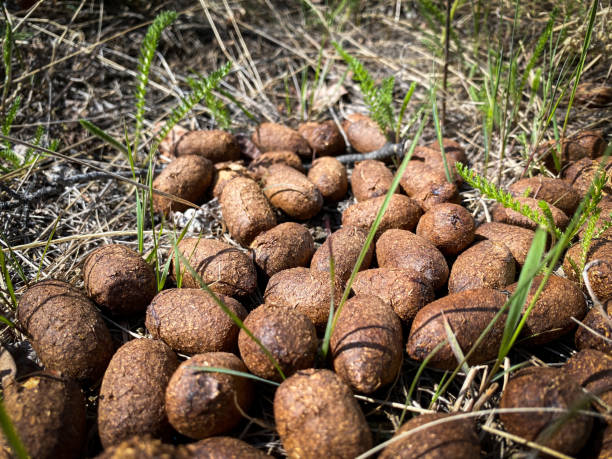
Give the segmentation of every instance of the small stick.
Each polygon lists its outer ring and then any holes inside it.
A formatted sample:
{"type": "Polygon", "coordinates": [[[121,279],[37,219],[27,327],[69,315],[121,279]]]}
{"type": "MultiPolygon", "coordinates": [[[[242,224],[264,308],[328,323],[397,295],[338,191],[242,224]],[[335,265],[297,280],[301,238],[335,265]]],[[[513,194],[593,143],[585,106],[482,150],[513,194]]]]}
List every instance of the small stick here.
{"type": "Polygon", "coordinates": [[[434,411],[427,409],[413,406],[395,402],[391,402],[372,398],[360,395],[354,395],[355,399],[363,401],[370,403],[376,403],[398,409],[405,409],[405,410],[421,414],[431,413],[434,411]]]}
{"type": "Polygon", "coordinates": [[[474,411],[478,411],[486,402],[495,393],[499,387],[499,383],[494,383],[488,387],[486,391],[482,394],[474,404],[472,408],[474,411]]]}
{"type": "MultiPolygon", "coordinates": [[[[361,153],[336,156],[335,158],[342,163],[347,164],[367,160],[380,160],[389,158],[399,154],[402,150],[402,143],[386,143],[384,146],[377,150],[367,153],[361,154],[361,153]]],[[[304,166],[309,169],[312,164],[308,164],[304,166]]]]}
{"type": "Polygon", "coordinates": [[[466,395],[470,389],[470,387],[476,375],[480,369],[479,367],[472,367],[469,371],[460,390],[459,394],[453,406],[451,411],[454,412],[459,411],[460,408],[466,395]]]}

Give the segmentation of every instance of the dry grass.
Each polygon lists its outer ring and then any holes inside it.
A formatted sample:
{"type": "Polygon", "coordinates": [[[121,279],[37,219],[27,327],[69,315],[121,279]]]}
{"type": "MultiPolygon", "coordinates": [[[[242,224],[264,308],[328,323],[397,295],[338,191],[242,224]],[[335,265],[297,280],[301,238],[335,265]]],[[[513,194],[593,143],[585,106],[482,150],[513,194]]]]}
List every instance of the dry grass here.
{"type": "MultiPolygon", "coordinates": [[[[342,118],[353,111],[366,112],[358,87],[345,75],[346,67],[330,43],[336,40],[360,59],[377,80],[393,74],[396,78],[398,104],[412,81],[419,83],[405,119],[409,119],[427,99],[428,90],[442,81],[443,51],[430,43],[439,39],[413,5],[418,2],[384,1],[350,1],[332,24],[323,26],[320,19],[334,9],[315,1],[316,15],[306,2],[230,1],[133,2],[128,8],[116,2],[82,2],[39,2],[28,13],[14,9],[8,12],[16,37],[10,84],[1,103],[0,113],[5,113],[17,95],[23,102],[10,135],[29,141],[42,126],[42,146],[59,139],[59,152],[113,172],[128,172],[128,159],[87,134],[78,123],[79,118],[92,121],[119,139],[133,124],[134,103],[133,96],[139,46],[152,19],[164,8],[179,11],[177,22],[164,33],[152,69],[140,158],[148,151],[154,125],[165,118],[188,90],[187,77],[209,73],[230,59],[234,64],[232,73],[222,87],[261,121],[278,121],[296,126],[304,113],[309,119],[342,118]],[[300,106],[303,81],[307,83],[307,106],[300,106]],[[324,76],[315,81],[318,61],[324,76]]],[[[30,165],[0,175],[0,231],[2,250],[23,268],[23,279],[13,266],[10,271],[18,294],[35,278],[56,277],[82,286],[80,268],[85,255],[96,246],[117,241],[137,247],[134,187],[105,177],[87,181],[69,180],[74,176],[91,172],[91,167],[41,156],[30,165]]],[[[453,25],[459,41],[450,40],[450,61],[444,133],[465,145],[471,165],[481,170],[484,158],[482,123],[478,104],[470,101],[467,89],[483,85],[478,73],[470,76],[470,68],[485,69],[488,50],[508,41],[514,6],[507,1],[489,2],[491,11],[485,32],[476,40],[469,1],[458,10],[453,25]]],[[[427,370],[422,375],[408,410],[470,411],[496,408],[505,379],[497,380],[497,390],[481,386],[488,370],[484,365],[459,378],[430,406],[443,374],[427,370]]],[[[406,395],[418,366],[408,361],[395,384],[369,400],[361,399],[377,443],[387,439],[398,426],[406,395]]],[[[543,102],[538,94],[531,108],[521,107],[502,159],[499,131],[493,133],[489,172],[500,171],[502,186],[511,183],[522,173],[527,153],[519,140],[521,133],[531,134],[531,117],[543,102]]],[[[612,83],[612,8],[599,8],[593,44],[587,58],[583,80],[612,83]]],[[[254,422],[246,423],[240,436],[274,454],[282,454],[270,409],[271,392],[264,388],[254,422]]],[[[548,17],[549,2],[521,2],[518,68],[526,66],[533,45],[548,17]]],[[[559,364],[568,358],[575,348],[569,339],[538,350],[518,348],[509,355],[511,364],[527,361],[537,365],[559,364]]],[[[483,417],[483,447],[489,457],[505,456],[521,450],[520,443],[500,433],[500,424],[492,417],[483,417]]],[[[612,111],[577,108],[572,111],[568,133],[584,128],[611,129],[612,111]]],[[[213,200],[198,210],[190,231],[224,237],[218,204],[213,200]]],[[[585,22],[575,18],[564,26],[559,18],[556,30],[567,29],[558,57],[580,53],[585,22]]],[[[461,197],[479,222],[489,218],[486,200],[472,190],[464,190],[461,197]]],[[[119,342],[146,332],[141,319],[110,325],[119,342]]],[[[215,127],[207,108],[199,105],[183,123],[186,128],[203,129],[215,127]]],[[[228,103],[234,133],[251,133],[254,124],[233,103],[228,103]]],[[[3,343],[17,346],[25,337],[7,326],[0,333],[3,343]]],[[[342,203],[336,208],[325,208],[333,231],[340,224],[340,212],[349,202],[342,203]]],[[[324,218],[309,224],[319,243],[325,238],[324,218]]],[[[432,123],[425,129],[421,144],[436,139],[432,123]]],[[[145,253],[153,249],[152,227],[145,230],[145,253]]],[[[172,221],[180,230],[193,215],[189,213],[172,221]]],[[[163,236],[160,245],[162,253],[171,247],[169,236],[163,236]]],[[[6,301],[1,306],[3,315],[13,318],[11,306],[6,301]]],[[[88,450],[92,454],[100,447],[93,441],[88,450]]],[[[7,299],[6,286],[0,278],[3,297],[7,299]]],[[[544,139],[553,137],[550,129],[544,133],[544,139]]]]}

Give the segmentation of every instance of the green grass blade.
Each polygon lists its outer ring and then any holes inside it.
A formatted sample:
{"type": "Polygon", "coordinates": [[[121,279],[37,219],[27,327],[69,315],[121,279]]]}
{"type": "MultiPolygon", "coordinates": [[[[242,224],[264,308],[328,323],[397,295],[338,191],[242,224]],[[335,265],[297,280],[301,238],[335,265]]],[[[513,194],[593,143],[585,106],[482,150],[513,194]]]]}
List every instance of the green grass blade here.
{"type": "Polygon", "coordinates": [[[584,40],[579,63],[576,69],[574,83],[572,87],[562,130],[563,137],[565,135],[566,129],[578,84],[579,84],[580,79],[586,58],[587,52],[590,45],[595,20],[597,12],[598,0],[593,0],[589,14],[589,19],[586,34],[584,40]]]}
{"type": "Polygon", "coordinates": [[[4,105],[9,93],[12,80],[12,64],[14,41],[13,30],[13,26],[8,15],[8,11],[4,8],[1,9],[4,17],[5,31],[4,42],[3,40],[2,49],[4,68],[4,86],[0,100],[0,104],[4,111],[4,105]]]}
{"type": "Polygon", "coordinates": [[[38,281],[47,252],[52,240],[61,217],[61,213],[56,219],[55,221],[52,229],[46,243],[44,247],[43,253],[40,261],[39,264],[35,280],[38,281]]]}
{"type": "MultiPolygon", "coordinates": [[[[226,91],[220,88],[217,88],[216,91],[228,99],[234,104],[252,121],[256,123],[259,122],[258,118],[254,115],[239,101],[233,95],[226,91]]],[[[289,112],[290,115],[290,109],[289,112]]]]}
{"type": "Polygon", "coordinates": [[[28,459],[29,457],[27,452],[15,429],[13,424],[6,411],[3,401],[0,401],[0,426],[13,452],[18,459],[28,459]]]}
{"type": "Polygon", "coordinates": [[[513,372],[525,367],[530,366],[533,364],[531,362],[527,360],[515,365],[510,366],[508,369],[498,373],[494,376],[491,378],[491,382],[495,382],[502,378],[507,374],[512,374],[513,372]]]}
{"type": "MultiPolygon", "coordinates": [[[[415,389],[421,374],[424,370],[431,359],[447,344],[447,340],[443,340],[428,354],[420,365],[413,379],[410,387],[405,399],[404,406],[408,406],[412,398],[412,395],[415,389]]],[[[400,415],[399,424],[402,425],[407,411],[405,407],[400,415]]]]}
{"type": "Polygon", "coordinates": [[[0,248],[0,267],[2,271],[3,278],[10,296],[13,307],[16,310],[18,306],[18,302],[16,297],[13,284],[9,274],[4,253],[0,248]]]}
{"type": "Polygon", "coordinates": [[[358,82],[361,91],[365,102],[369,109],[371,118],[376,122],[384,133],[394,128],[395,124],[393,119],[392,98],[394,79],[395,78],[391,77],[384,79],[380,87],[377,87],[373,78],[360,61],[346,52],[339,43],[333,42],[334,47],[353,72],[353,79],[358,82]]]}
{"type": "Polygon", "coordinates": [[[292,111],[291,108],[290,96],[290,92],[288,80],[288,75],[287,77],[286,73],[283,79],[284,83],[285,95],[285,107],[287,114],[287,116],[290,116],[292,111]]]}
{"type": "Polygon", "coordinates": [[[144,249],[144,214],[143,201],[141,197],[144,197],[144,193],[141,194],[137,189],[136,194],[136,216],[137,220],[138,250],[139,253],[142,254],[144,249]]]}
{"type": "MultiPolygon", "coordinates": [[[[326,325],[324,339],[322,343],[326,343],[331,338],[331,334],[332,326],[335,310],[335,304],[334,300],[336,292],[335,271],[335,259],[333,255],[331,244],[330,245],[330,254],[329,258],[330,274],[330,286],[331,290],[330,303],[330,308],[327,323],[326,325]]],[[[327,355],[327,350],[322,346],[320,353],[320,358],[323,364],[325,363],[325,359],[327,355]]]]}
{"type": "Polygon", "coordinates": [[[79,122],[83,128],[84,128],[93,135],[99,138],[109,145],[127,155],[128,151],[127,147],[120,142],[102,129],[90,122],[86,120],[81,119],[79,122]]]}
{"type": "Polygon", "coordinates": [[[378,212],[359,255],[350,277],[347,283],[341,300],[336,310],[332,321],[326,329],[321,349],[321,355],[326,359],[329,349],[329,342],[334,329],[342,309],[350,293],[353,282],[367,253],[376,233],[392,197],[396,190],[403,175],[407,165],[411,158],[415,148],[425,126],[426,117],[423,117],[408,152],[405,155],[402,162],[395,175],[389,190],[386,195],[382,205],[378,212]]]}
{"type": "Polygon", "coordinates": [[[308,89],[307,67],[305,66],[302,70],[301,74],[300,97],[300,116],[302,121],[306,121],[307,115],[306,116],[307,108],[307,100],[306,102],[308,89]]]}
{"type": "MultiPolygon", "coordinates": [[[[165,284],[169,271],[170,265],[174,257],[170,255],[163,266],[161,274],[158,278],[157,290],[158,292],[162,290],[165,284]]],[[[177,245],[183,239],[195,218],[196,214],[194,212],[192,216],[180,233],[178,239],[173,235],[177,245]]],[[[174,262],[178,264],[178,259],[174,262]]],[[[178,286],[179,279],[177,279],[177,284],[178,286]]],[[[163,219],[162,224],[163,226],[163,219]]]]}
{"type": "Polygon", "coordinates": [[[257,344],[267,357],[278,372],[283,380],[286,378],[278,362],[272,354],[250,330],[246,327],[241,319],[232,311],[225,304],[208,286],[201,277],[190,264],[189,262],[178,249],[176,243],[174,245],[174,251],[180,262],[189,272],[193,278],[197,281],[201,288],[206,291],[222,310],[225,314],[229,316],[236,325],[242,330],[257,344]]]}
{"type": "Polygon", "coordinates": [[[314,99],[316,91],[319,85],[319,82],[321,75],[323,51],[325,47],[325,37],[324,37],[320,46],[317,58],[314,80],[312,86],[313,89],[311,91],[308,105],[309,107],[309,112],[314,103],[314,99]]]}
{"type": "Polygon", "coordinates": [[[150,158],[156,152],[160,143],[175,125],[197,104],[205,97],[208,92],[215,90],[222,79],[229,74],[232,64],[230,60],[225,65],[211,73],[208,77],[193,81],[193,92],[189,95],[181,99],[179,105],[173,109],[168,120],[164,125],[158,134],[149,153],[150,158]]]}
{"type": "MultiPolygon", "coordinates": [[[[441,390],[444,386],[445,381],[446,381],[449,376],[449,372],[445,371],[442,377],[437,385],[437,388],[433,395],[429,405],[429,409],[433,409],[437,401],[442,395],[442,390],[441,390]]],[[[461,361],[465,362],[464,358],[462,358],[461,361]]],[[[463,363],[461,366],[463,367],[463,363]]]]}
{"type": "Polygon", "coordinates": [[[532,55],[525,68],[519,85],[516,89],[514,96],[514,104],[512,118],[514,119],[518,112],[520,99],[524,88],[526,84],[531,71],[540,57],[550,38],[553,28],[555,20],[558,14],[558,8],[553,8],[548,21],[543,31],[540,35],[537,42],[532,55]]]}
{"type": "Polygon", "coordinates": [[[4,324],[9,326],[13,328],[16,328],[16,324],[12,321],[3,315],[0,315],[0,322],[4,323],[4,324]]]}
{"type": "Polygon", "coordinates": [[[280,383],[262,378],[257,376],[250,373],[243,372],[226,368],[218,367],[202,366],[194,365],[189,368],[197,371],[222,373],[245,378],[254,380],[260,382],[279,387],[280,383]]]}
{"type": "Polygon", "coordinates": [[[517,294],[513,296],[509,304],[508,313],[498,355],[498,362],[502,362],[510,350],[512,338],[519,322],[526,299],[534,278],[537,275],[539,266],[546,247],[546,240],[547,232],[540,226],[538,226],[524,264],[520,274],[517,286],[517,294]]]}
{"type": "Polygon", "coordinates": [[[397,122],[395,130],[396,138],[395,140],[398,144],[400,140],[401,126],[405,112],[416,88],[416,82],[412,82],[407,93],[404,98],[397,117],[397,122]]]}
{"type": "Polygon", "coordinates": [[[469,372],[469,368],[466,357],[465,357],[457,339],[447,319],[444,314],[442,314],[444,327],[447,338],[447,341],[460,366],[466,374],[469,372]]]}
{"type": "Polygon", "coordinates": [[[452,177],[451,177],[447,161],[445,150],[443,144],[442,132],[440,126],[437,110],[437,105],[436,101],[435,92],[432,92],[432,110],[435,129],[437,138],[439,145],[444,167],[446,178],[449,183],[453,183],[452,177]]]}

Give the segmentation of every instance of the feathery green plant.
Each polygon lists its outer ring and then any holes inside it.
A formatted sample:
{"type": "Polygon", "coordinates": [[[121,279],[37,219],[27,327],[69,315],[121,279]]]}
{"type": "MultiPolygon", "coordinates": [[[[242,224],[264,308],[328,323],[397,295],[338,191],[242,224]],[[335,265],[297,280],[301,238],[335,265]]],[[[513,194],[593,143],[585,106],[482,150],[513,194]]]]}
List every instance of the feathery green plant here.
{"type": "MultiPolygon", "coordinates": [[[[466,361],[481,344],[483,340],[490,332],[494,325],[509,308],[513,308],[507,319],[503,341],[493,368],[488,377],[485,386],[490,383],[504,359],[517,340],[528,318],[545,286],[570,242],[588,218],[592,214],[602,197],[602,190],[605,183],[605,174],[603,181],[600,174],[593,181],[588,191],[575,212],[565,230],[560,236],[558,240],[546,254],[542,256],[545,245],[545,239],[541,233],[535,237],[530,250],[530,261],[524,275],[521,273],[521,281],[514,292],[481,333],[471,348],[465,354],[466,361]],[[523,311],[524,304],[519,301],[521,297],[529,292],[530,282],[539,272],[543,273],[542,279],[531,299],[529,304],[522,315],[520,321],[516,324],[517,311],[523,311]]],[[[445,384],[440,393],[444,393],[461,368],[462,360],[457,366],[445,384]]],[[[473,172],[468,173],[468,169],[457,162],[457,169],[464,178],[473,176],[473,172]]],[[[502,199],[501,191],[493,187],[497,196],[502,199]]]]}
{"type": "Polygon", "coordinates": [[[393,132],[395,136],[395,142],[399,144],[402,119],[416,87],[416,83],[412,83],[408,91],[404,97],[402,104],[397,114],[394,107],[394,97],[395,77],[391,76],[383,79],[378,87],[371,75],[359,60],[345,51],[339,43],[333,41],[333,46],[348,65],[353,72],[353,79],[358,82],[365,102],[368,107],[371,117],[378,125],[384,133],[393,132]]]}
{"type": "MultiPolygon", "coordinates": [[[[226,130],[230,128],[231,124],[229,113],[223,101],[216,96],[211,90],[204,93],[204,103],[211,113],[211,116],[214,122],[222,129],[226,130]]],[[[201,83],[205,78],[201,74],[197,80],[190,77],[186,78],[189,85],[194,92],[198,91],[201,87],[201,83]]]]}
{"type": "Polygon", "coordinates": [[[592,214],[589,218],[587,222],[585,232],[580,243],[581,245],[581,254],[579,271],[576,274],[582,285],[583,279],[581,274],[586,264],[588,253],[593,237],[595,234],[596,225],[599,220],[601,213],[601,209],[595,209],[592,214]]]}
{"type": "Polygon", "coordinates": [[[596,233],[595,232],[594,238],[600,238],[602,234],[606,231],[611,227],[612,227],[612,211],[607,217],[603,224],[600,227],[596,233]]]}
{"type": "Polygon", "coordinates": [[[510,193],[506,192],[473,170],[461,163],[456,163],[456,168],[459,174],[464,180],[467,183],[474,188],[479,190],[484,196],[495,200],[502,205],[515,211],[528,218],[537,224],[545,227],[555,239],[561,236],[561,230],[554,225],[548,204],[543,201],[537,201],[542,213],[536,211],[516,200],[510,193]]]}
{"type": "MultiPolygon", "coordinates": [[[[147,212],[154,227],[154,213],[152,201],[154,168],[153,158],[158,149],[160,143],[169,132],[195,105],[204,99],[216,122],[224,128],[229,127],[229,116],[222,101],[217,98],[212,92],[218,85],[221,79],[228,74],[232,64],[228,62],[225,66],[214,72],[210,76],[187,80],[192,89],[192,93],[181,99],[177,107],[171,112],[170,116],[156,137],[144,162],[147,168],[147,176],[143,179],[147,189],[140,189],[136,191],[136,209],[138,244],[138,249],[141,254],[144,249],[144,230],[147,212]]],[[[139,63],[137,75],[137,83],[135,91],[135,119],[133,144],[130,143],[128,129],[124,127],[124,139],[123,143],[89,121],[81,120],[81,125],[92,134],[96,136],[111,146],[126,154],[132,172],[132,176],[135,182],[141,183],[136,174],[136,159],[138,155],[138,145],[142,128],[144,124],[145,102],[149,79],[149,71],[163,31],[176,20],[177,14],[173,11],[164,11],[158,15],[148,29],[140,49],[139,63]]],[[[151,260],[155,265],[158,287],[163,284],[167,275],[167,267],[161,267],[157,253],[157,236],[154,231],[153,236],[155,249],[151,260]]]]}
{"type": "MultiPolygon", "coordinates": [[[[3,135],[8,136],[10,133],[11,128],[17,113],[20,107],[21,103],[21,98],[18,94],[14,100],[9,109],[3,121],[2,126],[2,131],[3,135]]],[[[3,141],[7,148],[11,146],[8,141],[3,141]]]]}
{"type": "Polygon", "coordinates": [[[145,102],[145,98],[148,86],[150,68],[163,30],[173,23],[178,15],[173,11],[162,11],[154,20],[148,29],[140,49],[139,63],[137,77],[137,85],[135,91],[135,96],[136,100],[135,109],[134,152],[137,156],[138,153],[138,144],[141,130],[144,122],[145,102]]]}
{"type": "MultiPolygon", "coordinates": [[[[0,163],[0,171],[9,172],[29,165],[36,161],[39,155],[35,155],[35,149],[30,147],[26,148],[23,154],[18,154],[12,147],[10,141],[5,139],[0,145],[0,160],[5,161],[4,165],[0,163]]],[[[9,136],[13,124],[21,104],[21,97],[18,95],[10,106],[0,127],[0,131],[3,136],[9,136]]],[[[38,126],[34,138],[30,141],[34,147],[40,146],[45,130],[42,126],[38,126]]],[[[49,144],[49,150],[55,151],[59,143],[56,139],[49,144]]]]}
{"type": "Polygon", "coordinates": [[[233,63],[229,60],[225,65],[213,72],[207,77],[203,77],[198,80],[192,80],[191,84],[193,92],[187,96],[181,99],[178,106],[172,110],[170,116],[158,134],[151,152],[155,152],[161,141],[179,121],[183,119],[186,114],[209,93],[215,89],[223,78],[228,75],[233,63]]]}
{"type": "MultiPolygon", "coordinates": [[[[6,136],[10,135],[10,131],[13,123],[21,104],[21,97],[17,96],[9,108],[2,122],[1,130],[2,134],[6,136]]],[[[18,155],[13,151],[10,142],[5,140],[3,143],[4,148],[0,149],[0,158],[7,162],[13,168],[20,167],[22,162],[18,155]]],[[[0,164],[0,169],[6,172],[10,170],[9,168],[5,167],[0,164]]]]}
{"type": "Polygon", "coordinates": [[[365,101],[370,111],[370,115],[384,132],[395,128],[395,117],[393,111],[393,92],[395,80],[394,77],[388,77],[383,80],[380,86],[377,86],[369,73],[360,61],[346,52],[339,43],[335,42],[333,44],[339,54],[346,62],[354,74],[352,78],[358,82],[365,101]]]}
{"type": "MultiPolygon", "coordinates": [[[[131,152],[128,151],[129,137],[126,130],[125,140],[125,144],[123,144],[105,131],[94,124],[86,120],[79,120],[80,124],[93,135],[99,138],[111,146],[129,156],[133,153],[136,157],[138,153],[138,145],[142,128],[144,123],[145,103],[145,99],[148,87],[150,68],[162,34],[163,30],[173,23],[177,16],[176,12],[172,11],[162,11],[154,20],[147,30],[146,34],[140,49],[139,62],[137,74],[137,82],[134,94],[136,100],[135,105],[135,109],[134,142],[131,148],[131,152]]],[[[133,160],[130,157],[130,162],[133,170],[133,160]]]]}

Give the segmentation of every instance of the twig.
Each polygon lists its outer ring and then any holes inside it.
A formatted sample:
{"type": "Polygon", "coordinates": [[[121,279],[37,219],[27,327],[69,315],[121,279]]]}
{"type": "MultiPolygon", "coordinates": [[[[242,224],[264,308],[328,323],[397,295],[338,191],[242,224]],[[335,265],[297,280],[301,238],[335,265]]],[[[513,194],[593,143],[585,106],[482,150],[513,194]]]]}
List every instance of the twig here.
{"type": "MultiPolygon", "coordinates": [[[[402,150],[402,143],[388,143],[379,149],[368,153],[362,154],[358,153],[356,154],[349,154],[337,156],[336,159],[342,163],[346,164],[366,160],[378,160],[387,159],[395,155],[398,155],[402,150]]],[[[308,168],[312,165],[309,164],[304,167],[308,168]]]]}
{"type": "Polygon", "coordinates": [[[388,406],[392,408],[405,410],[421,414],[431,413],[434,411],[418,407],[395,402],[391,402],[377,399],[357,394],[353,397],[358,400],[370,403],[374,403],[383,405],[388,406]]]}
{"type": "Polygon", "coordinates": [[[499,388],[499,384],[498,383],[494,383],[488,387],[485,392],[481,394],[477,401],[473,405],[472,409],[476,411],[480,410],[482,406],[486,403],[497,390],[499,388]]]}

